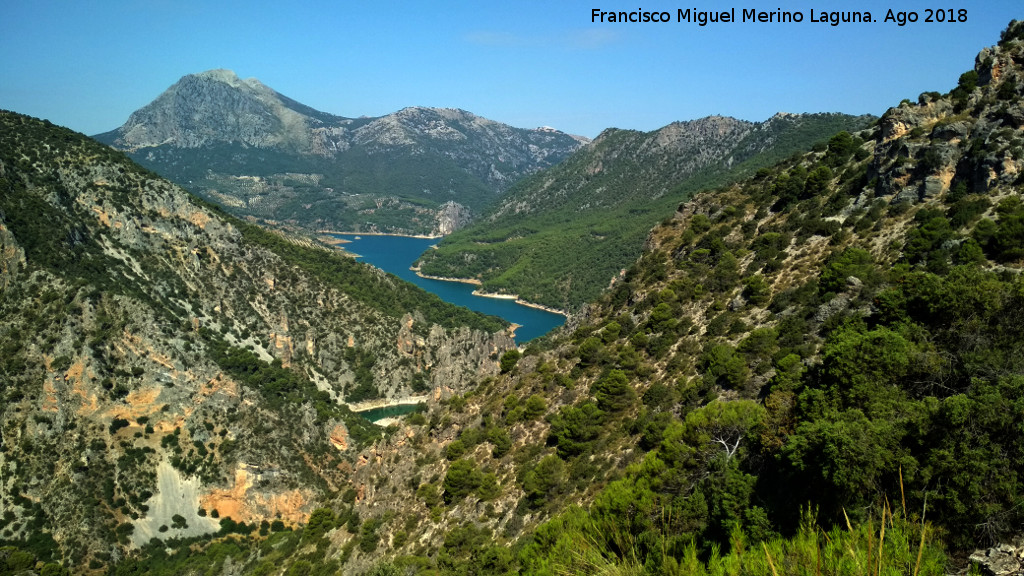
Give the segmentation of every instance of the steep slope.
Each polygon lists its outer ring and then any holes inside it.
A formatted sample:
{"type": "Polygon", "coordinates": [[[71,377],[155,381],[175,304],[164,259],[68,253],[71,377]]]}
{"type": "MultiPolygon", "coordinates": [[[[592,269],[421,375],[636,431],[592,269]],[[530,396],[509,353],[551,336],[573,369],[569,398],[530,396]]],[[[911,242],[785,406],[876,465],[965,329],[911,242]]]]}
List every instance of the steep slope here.
{"type": "Polygon", "coordinates": [[[863,132],[837,134],[819,151],[799,155],[738,184],[699,193],[650,234],[644,254],[616,284],[548,344],[502,357],[503,374],[427,413],[407,418],[395,436],[375,444],[357,475],[367,489],[332,506],[333,524],[324,537],[354,573],[375,566],[378,573],[555,574],[590,573],[683,574],[862,573],[867,564],[902,574],[952,574],[974,548],[1011,538],[1022,523],[1024,386],[1022,295],[1024,127],[1024,24],[1012,26],[998,48],[985,50],[952,93],[923,95],[917,105],[906,101],[863,132]]]}
{"type": "MultiPolygon", "coordinates": [[[[1024,232],[1024,24],[1015,22],[948,95],[923,94],[916,105],[906,101],[863,132],[837,134],[819,151],[798,155],[748,180],[698,194],[651,232],[643,255],[615,285],[546,344],[501,354],[500,373],[389,428],[390,434],[361,450],[348,485],[293,532],[281,524],[213,540],[160,541],[113,563],[113,574],[543,574],[866,574],[949,574],[974,545],[1004,540],[1023,525],[1024,332],[1024,232]]],[[[3,278],[20,278],[26,264],[16,248],[4,250],[3,278]]],[[[21,429],[4,428],[5,440],[44,424],[24,415],[21,429]]]]}
{"type": "Polygon", "coordinates": [[[148,105],[133,113],[121,128],[95,137],[124,151],[145,166],[222,205],[235,214],[287,223],[306,228],[444,234],[467,222],[467,211],[477,211],[521,177],[559,162],[586,141],[552,129],[517,129],[461,110],[412,107],[378,118],[345,118],[318,111],[283,96],[255,79],[242,80],[229,70],[214,70],[184,77],[148,105]]]}
{"type": "MultiPolygon", "coordinates": [[[[865,566],[884,565],[894,573],[952,573],[973,549],[1017,536],[1022,522],[1024,385],[1022,301],[1024,156],[1024,23],[1014,23],[947,95],[929,93],[888,111],[875,126],[854,135],[837,134],[823,151],[798,156],[739,184],[699,194],[650,234],[643,257],[588,312],[576,330],[557,339],[553,349],[520,361],[521,377],[496,380],[494,395],[463,407],[485,426],[498,397],[539,394],[548,400],[543,423],[492,423],[508,430],[516,447],[509,453],[519,470],[512,491],[540,513],[583,501],[585,509],[568,509],[518,543],[515,563],[523,573],[729,574],[860,573],[865,566]],[[595,495],[601,472],[580,483],[575,478],[613,455],[631,464],[595,495]],[[530,429],[535,448],[519,444],[530,429]]],[[[459,548],[452,538],[441,549],[484,568],[488,556],[459,548]]]]}
{"type": "Polygon", "coordinates": [[[676,205],[701,188],[738,179],[841,131],[863,127],[871,118],[833,114],[792,115],[782,113],[760,124],[723,117],[710,117],[687,122],[677,122],[650,133],[610,129],[566,161],[517,185],[479,222],[444,239],[437,249],[424,255],[419,265],[426,275],[481,279],[485,291],[516,294],[529,301],[563,309],[575,309],[596,297],[625,268],[639,256],[646,232],[676,205]]]}
{"type": "Polygon", "coordinates": [[[231,520],[226,531],[263,521],[304,522],[317,503],[349,485],[356,449],[383,432],[354,414],[342,402],[466,390],[481,376],[497,372],[497,355],[513,345],[503,322],[451,306],[412,286],[299,238],[288,238],[233,220],[108,148],[71,131],[5,111],[0,114],[0,402],[2,540],[24,543],[42,559],[62,559],[77,572],[104,565],[151,538],[189,537],[221,529],[213,509],[231,520]]]}

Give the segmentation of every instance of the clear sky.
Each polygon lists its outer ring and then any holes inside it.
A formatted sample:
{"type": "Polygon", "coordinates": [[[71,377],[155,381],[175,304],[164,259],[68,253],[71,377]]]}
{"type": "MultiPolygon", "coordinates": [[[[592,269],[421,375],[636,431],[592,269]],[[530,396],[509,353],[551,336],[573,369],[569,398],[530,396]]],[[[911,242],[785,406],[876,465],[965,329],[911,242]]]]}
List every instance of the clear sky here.
{"type": "Polygon", "coordinates": [[[606,127],[652,130],[674,121],[717,114],[762,121],[778,111],[870,113],[878,115],[904,98],[915,99],[921,91],[949,91],[983,47],[996,44],[1001,31],[1012,18],[1024,19],[1022,0],[951,1],[857,0],[724,0],[635,2],[558,0],[505,2],[439,0],[390,2],[343,0],[296,2],[189,0],[1,0],[0,5],[0,107],[39,117],[91,134],[112,130],[184,75],[214,68],[230,68],[243,78],[254,77],[283,94],[322,111],[349,117],[383,115],[407,106],[453,107],[521,127],[549,126],[593,138],[606,127]],[[802,11],[803,23],[721,23],[704,26],[674,21],[678,8],[701,10],[745,9],[802,11]],[[810,22],[810,11],[868,11],[879,21],[889,10],[919,12],[920,21],[901,27],[893,23],[828,24],[810,22]],[[610,11],[669,11],[671,23],[591,23],[593,8],[610,11]],[[966,10],[966,22],[924,23],[925,9],[939,7],[966,10]]]}

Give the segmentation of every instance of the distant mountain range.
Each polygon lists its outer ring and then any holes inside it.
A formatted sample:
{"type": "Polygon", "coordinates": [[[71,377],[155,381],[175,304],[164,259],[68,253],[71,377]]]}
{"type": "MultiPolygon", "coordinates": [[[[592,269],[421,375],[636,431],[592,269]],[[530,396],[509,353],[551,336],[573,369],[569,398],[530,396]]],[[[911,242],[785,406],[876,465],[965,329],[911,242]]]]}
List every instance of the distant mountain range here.
{"type": "Polygon", "coordinates": [[[310,229],[446,234],[463,225],[498,194],[525,176],[558,163],[589,140],[545,127],[532,130],[512,127],[462,110],[412,107],[381,117],[346,118],[322,112],[288,98],[255,79],[241,79],[230,70],[213,70],[184,77],[149,104],[133,113],[121,128],[93,137],[124,152],[144,166],[227,208],[233,214],[310,229]]]}
{"type": "Polygon", "coordinates": [[[613,279],[639,257],[650,227],[673,213],[677,205],[701,189],[723,185],[811,147],[844,130],[854,131],[867,125],[874,117],[839,114],[779,114],[761,123],[716,116],[672,124],[651,132],[610,129],[559,165],[522,181],[499,199],[493,209],[470,226],[446,238],[438,248],[423,255],[420,268],[426,273],[438,276],[478,279],[487,292],[513,293],[528,301],[571,310],[595,298],[613,279]]]}

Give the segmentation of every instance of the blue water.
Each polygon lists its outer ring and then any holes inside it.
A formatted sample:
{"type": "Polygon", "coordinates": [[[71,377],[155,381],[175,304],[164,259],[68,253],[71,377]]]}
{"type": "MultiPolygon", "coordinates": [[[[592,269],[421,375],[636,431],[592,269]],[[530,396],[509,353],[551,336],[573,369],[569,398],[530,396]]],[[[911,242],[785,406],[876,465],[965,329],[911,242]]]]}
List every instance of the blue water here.
{"type": "Polygon", "coordinates": [[[342,246],[348,251],[359,255],[361,260],[415,284],[451,303],[463,306],[482,313],[495,315],[522,327],[516,329],[516,342],[523,343],[542,335],[563,324],[566,319],[561,315],[517,304],[512,300],[481,297],[472,294],[476,286],[464,283],[432,280],[419,277],[409,267],[426,250],[436,244],[439,240],[395,236],[359,235],[339,234],[335,236],[351,241],[342,246]]]}
{"type": "Polygon", "coordinates": [[[372,422],[377,422],[382,419],[400,417],[409,414],[418,409],[421,404],[399,404],[366,410],[357,413],[372,422]]]}

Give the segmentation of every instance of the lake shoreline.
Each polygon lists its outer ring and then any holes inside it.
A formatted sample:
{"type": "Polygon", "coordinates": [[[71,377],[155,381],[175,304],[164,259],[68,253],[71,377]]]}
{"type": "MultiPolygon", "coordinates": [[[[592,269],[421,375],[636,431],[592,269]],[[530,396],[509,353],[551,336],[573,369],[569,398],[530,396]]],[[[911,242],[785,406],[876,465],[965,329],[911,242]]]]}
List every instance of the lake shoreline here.
{"type": "MultiPolygon", "coordinates": [[[[391,233],[371,232],[332,231],[330,230],[322,230],[317,232],[318,234],[337,235],[364,236],[386,236],[407,238],[428,239],[440,239],[444,237],[443,235],[424,235],[420,234],[416,235],[391,233]]],[[[344,240],[344,242],[351,242],[348,240],[344,240]]]]}
{"type": "Polygon", "coordinates": [[[515,295],[501,294],[492,294],[483,289],[481,281],[470,278],[457,278],[435,277],[423,273],[417,265],[418,256],[439,242],[435,239],[385,234],[363,235],[358,239],[346,233],[343,238],[351,243],[337,244],[334,248],[347,254],[358,252],[363,256],[360,260],[389,272],[428,291],[436,294],[446,301],[484,314],[497,316],[514,325],[508,328],[510,334],[516,341],[526,342],[564,324],[567,316],[564,311],[552,309],[525,301],[515,295]]]}
{"type": "Polygon", "coordinates": [[[359,413],[371,410],[399,406],[403,406],[416,405],[427,402],[430,398],[430,394],[418,396],[409,396],[394,400],[384,399],[377,399],[354,403],[346,403],[347,407],[354,412],[359,413]]]}
{"type": "MultiPolygon", "coordinates": [[[[517,295],[485,292],[479,289],[472,291],[472,295],[480,297],[513,301],[517,304],[555,314],[568,318],[568,312],[558,309],[539,304],[534,303],[524,300],[517,295]]],[[[418,267],[409,267],[415,274],[421,278],[441,281],[462,283],[478,286],[482,286],[482,282],[476,279],[456,278],[441,277],[423,274],[418,267]]]]}
{"type": "MultiPolygon", "coordinates": [[[[482,282],[476,279],[454,278],[435,276],[425,274],[420,271],[419,267],[412,266],[408,269],[412,271],[419,277],[426,279],[467,284],[478,286],[482,286],[482,282]]],[[[476,295],[477,290],[472,293],[476,295]]]]}

